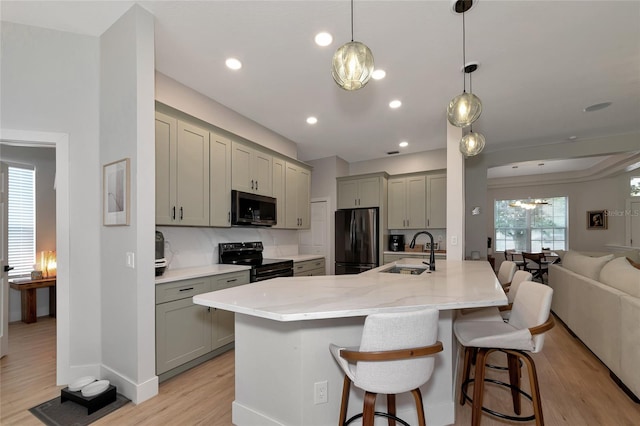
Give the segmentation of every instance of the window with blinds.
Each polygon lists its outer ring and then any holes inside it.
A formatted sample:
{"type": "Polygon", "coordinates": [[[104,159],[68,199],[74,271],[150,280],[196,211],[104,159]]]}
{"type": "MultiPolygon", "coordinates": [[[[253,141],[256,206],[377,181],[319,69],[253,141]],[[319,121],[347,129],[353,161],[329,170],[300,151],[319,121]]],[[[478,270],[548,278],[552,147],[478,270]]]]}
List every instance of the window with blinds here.
{"type": "Polygon", "coordinates": [[[9,166],[8,171],[8,262],[14,269],[8,272],[10,277],[31,275],[35,261],[35,172],[34,168],[9,166]]]}

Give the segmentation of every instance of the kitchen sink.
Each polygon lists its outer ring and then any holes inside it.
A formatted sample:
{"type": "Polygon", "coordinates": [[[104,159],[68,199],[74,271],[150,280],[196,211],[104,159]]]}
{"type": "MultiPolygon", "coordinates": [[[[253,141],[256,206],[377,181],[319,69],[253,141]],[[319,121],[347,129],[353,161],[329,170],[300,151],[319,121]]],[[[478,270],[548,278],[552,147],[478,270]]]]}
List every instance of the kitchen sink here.
{"type": "Polygon", "coordinates": [[[395,265],[387,269],[382,270],[379,272],[390,273],[400,274],[415,275],[420,275],[426,271],[429,273],[427,265],[422,266],[420,265],[395,265]]]}

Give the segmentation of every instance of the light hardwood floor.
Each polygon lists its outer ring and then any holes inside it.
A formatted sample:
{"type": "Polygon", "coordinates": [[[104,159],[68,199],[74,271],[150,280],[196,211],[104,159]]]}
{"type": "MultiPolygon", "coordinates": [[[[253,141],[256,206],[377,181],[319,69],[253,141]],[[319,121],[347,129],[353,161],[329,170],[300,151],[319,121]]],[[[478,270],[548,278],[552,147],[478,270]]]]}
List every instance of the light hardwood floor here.
{"type": "MultiPolygon", "coordinates": [[[[568,333],[564,326],[559,324],[548,333],[543,351],[534,355],[539,374],[545,421],[547,425],[628,426],[640,425],[640,405],[631,401],[609,378],[608,370],[577,340],[568,333]]],[[[234,392],[234,360],[232,351],[161,384],[159,395],[139,405],[129,404],[95,423],[95,425],[231,425],[231,404],[234,392]]],[[[10,354],[1,360],[0,381],[0,424],[25,426],[42,424],[28,412],[29,408],[59,395],[60,386],[55,386],[55,319],[44,317],[32,324],[14,323],[10,325],[10,354]]],[[[508,411],[511,397],[506,391],[490,386],[487,390],[486,402],[493,408],[508,411]]],[[[468,404],[456,408],[456,425],[470,425],[470,408],[468,404]]],[[[511,424],[534,424],[507,422],[484,416],[482,422],[484,426],[511,424]]],[[[524,414],[530,413],[530,407],[523,403],[524,414]]],[[[491,375],[504,377],[505,373],[492,371],[491,375]]],[[[333,391],[340,392],[339,386],[333,391]]],[[[498,358],[495,363],[503,363],[498,358]]]]}

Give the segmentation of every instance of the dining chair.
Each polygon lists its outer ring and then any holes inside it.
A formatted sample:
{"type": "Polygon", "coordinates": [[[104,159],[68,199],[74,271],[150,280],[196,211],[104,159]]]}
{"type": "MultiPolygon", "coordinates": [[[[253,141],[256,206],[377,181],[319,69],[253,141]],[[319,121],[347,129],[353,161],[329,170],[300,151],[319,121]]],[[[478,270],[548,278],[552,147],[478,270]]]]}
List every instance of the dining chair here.
{"type": "Polygon", "coordinates": [[[517,268],[521,270],[524,269],[524,261],[515,258],[516,255],[513,250],[506,250],[504,251],[505,259],[513,262],[516,264],[517,268]]]}
{"type": "Polygon", "coordinates": [[[396,416],[395,394],[412,392],[417,412],[418,424],[422,426],[426,424],[420,387],[430,380],[435,364],[435,354],[443,350],[442,342],[437,341],[439,313],[437,309],[422,309],[417,311],[378,314],[369,315],[365,320],[360,346],[356,348],[344,348],[331,343],[330,351],[345,375],[344,379],[339,422],[339,426],[344,426],[361,417],[363,426],[373,426],[375,415],[387,417],[389,425],[395,425],[396,421],[406,426],[410,424],[396,416]],[[365,391],[363,412],[355,415],[346,420],[351,383],[365,391]],[[376,397],[378,393],[387,395],[387,413],[375,411],[376,397]]]}
{"type": "Polygon", "coordinates": [[[534,280],[539,279],[540,283],[544,283],[544,274],[548,274],[548,266],[549,262],[547,261],[544,253],[534,253],[522,252],[522,256],[525,263],[524,269],[532,274],[534,280]]]}

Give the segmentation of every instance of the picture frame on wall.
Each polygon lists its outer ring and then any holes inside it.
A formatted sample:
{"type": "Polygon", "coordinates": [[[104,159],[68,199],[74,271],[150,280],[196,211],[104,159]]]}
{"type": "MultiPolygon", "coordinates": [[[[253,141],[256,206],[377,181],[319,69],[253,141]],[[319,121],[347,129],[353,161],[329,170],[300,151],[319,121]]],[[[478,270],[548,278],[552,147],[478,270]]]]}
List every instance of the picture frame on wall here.
{"type": "Polygon", "coordinates": [[[121,160],[110,163],[103,166],[103,226],[128,226],[130,221],[130,159],[126,158],[121,160]]]}
{"type": "Polygon", "coordinates": [[[587,211],[587,229],[596,230],[604,230],[608,228],[607,215],[607,210],[596,210],[594,211],[587,211]]]}

